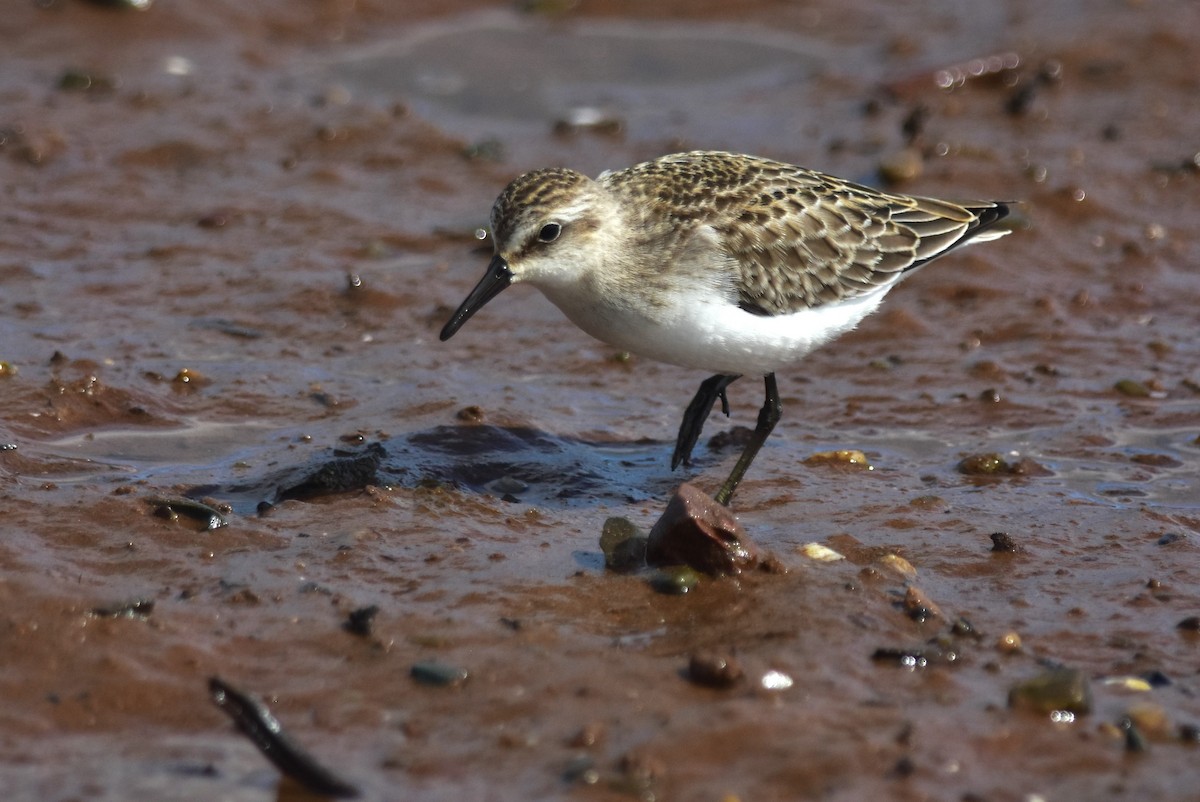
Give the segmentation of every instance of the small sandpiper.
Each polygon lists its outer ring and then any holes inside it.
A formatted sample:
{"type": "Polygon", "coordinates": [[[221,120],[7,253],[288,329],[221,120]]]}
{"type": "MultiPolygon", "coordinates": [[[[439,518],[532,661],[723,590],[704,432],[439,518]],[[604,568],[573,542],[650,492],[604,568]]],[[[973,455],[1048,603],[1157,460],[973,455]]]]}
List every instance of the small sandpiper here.
{"type": "Polygon", "coordinates": [[[517,177],[499,196],[490,212],[495,252],[485,274],[441,330],[440,340],[448,340],[472,315],[510,284],[529,283],[538,289],[585,332],[617,348],[667,363],[711,372],[685,411],[672,458],[672,469],[687,462],[717,398],[728,416],[727,386],[744,374],[765,376],[766,398],[752,436],[715,499],[725,505],[782,414],[774,372],[797,362],[815,348],[848,331],[879,306],[887,292],[913,271],[960,245],[998,238],[1010,232],[994,225],[1010,212],[1005,202],[955,202],[881,191],[787,163],[722,152],[688,152],[664,157],[592,179],[568,168],[541,169],[517,177]]]}

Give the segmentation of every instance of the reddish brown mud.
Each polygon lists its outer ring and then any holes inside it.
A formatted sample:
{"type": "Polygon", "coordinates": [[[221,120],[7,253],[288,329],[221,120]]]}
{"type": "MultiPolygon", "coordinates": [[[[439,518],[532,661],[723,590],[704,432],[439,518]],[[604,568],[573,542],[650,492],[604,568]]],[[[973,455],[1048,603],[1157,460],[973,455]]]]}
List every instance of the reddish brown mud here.
{"type": "Polygon", "coordinates": [[[211,675],[263,698],[299,744],[375,800],[1195,799],[1200,707],[1200,443],[1200,75],[1194,65],[1200,7],[1190,0],[1055,2],[579,3],[372,2],[156,3],[144,13],[55,0],[11,3],[0,25],[0,639],[0,782],[8,800],[259,800],[300,798],[208,700],[211,675]],[[610,515],[649,529],[681,481],[716,490],[738,451],[706,437],[754,423],[762,389],[750,379],[729,388],[733,418],[713,417],[690,470],[667,471],[678,419],[703,375],[622,357],[575,330],[537,293],[510,289],[445,344],[436,332],[485,267],[488,247],[474,239],[503,183],[528,168],[562,163],[593,172],[692,146],[753,152],[916,193],[1020,200],[1017,234],[946,258],[894,291],[878,315],[780,380],[785,416],[734,499],[742,527],[789,570],[698,580],[686,595],[656,594],[644,576],[606,573],[598,537],[610,515]],[[1055,666],[1083,672],[1091,711],[1052,715],[1008,706],[1009,690],[1055,666]],[[469,674],[446,688],[414,681],[410,668],[428,660],[469,674]],[[864,451],[872,467],[804,460],[838,448],[864,451]],[[215,506],[227,526],[181,504],[185,495],[215,506]],[[358,633],[343,626],[353,610],[380,608],[358,633]],[[997,456],[1020,470],[962,472],[997,456]],[[845,557],[821,562],[812,542],[845,557]]]}

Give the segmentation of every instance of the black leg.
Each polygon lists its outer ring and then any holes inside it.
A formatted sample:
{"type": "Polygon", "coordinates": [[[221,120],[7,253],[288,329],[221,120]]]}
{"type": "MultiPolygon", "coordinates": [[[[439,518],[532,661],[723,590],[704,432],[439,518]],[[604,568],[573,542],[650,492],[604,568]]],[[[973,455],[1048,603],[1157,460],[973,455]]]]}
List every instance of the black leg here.
{"type": "Polygon", "coordinates": [[[745,449],[735,465],[730,475],[716,495],[715,500],[719,503],[727,506],[732,496],[758,452],[781,417],[782,408],[774,374],[770,373],[765,376],[766,397],[758,417],[757,425],[745,449]]]}
{"type": "Polygon", "coordinates": [[[697,392],[684,413],[671,463],[672,471],[682,464],[690,464],[690,457],[704,425],[716,400],[720,397],[723,413],[728,417],[729,409],[725,389],[740,376],[717,374],[702,382],[697,392]]]}

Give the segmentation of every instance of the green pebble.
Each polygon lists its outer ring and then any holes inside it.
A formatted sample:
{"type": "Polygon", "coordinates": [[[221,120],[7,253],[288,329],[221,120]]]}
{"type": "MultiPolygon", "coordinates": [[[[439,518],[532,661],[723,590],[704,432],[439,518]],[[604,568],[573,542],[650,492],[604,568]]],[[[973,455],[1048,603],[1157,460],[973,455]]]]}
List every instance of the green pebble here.
{"type": "Polygon", "coordinates": [[[699,574],[689,566],[672,566],[655,571],[649,578],[650,585],[657,592],[668,595],[683,595],[695,588],[699,581],[699,574]]]}

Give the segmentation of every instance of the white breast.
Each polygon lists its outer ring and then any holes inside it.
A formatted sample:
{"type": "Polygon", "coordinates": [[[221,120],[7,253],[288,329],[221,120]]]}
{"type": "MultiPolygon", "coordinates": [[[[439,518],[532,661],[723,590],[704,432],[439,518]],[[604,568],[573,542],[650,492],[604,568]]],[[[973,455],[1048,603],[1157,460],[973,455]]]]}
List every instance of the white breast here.
{"type": "Polygon", "coordinates": [[[768,316],[754,315],[729,302],[726,298],[704,291],[688,294],[674,294],[669,305],[648,310],[608,306],[598,299],[582,299],[576,294],[560,294],[543,288],[543,292],[581,329],[600,340],[643,357],[713,373],[751,375],[771,373],[795,363],[817,347],[850,330],[879,306],[890,285],[858,298],[784,315],[768,316]]]}

